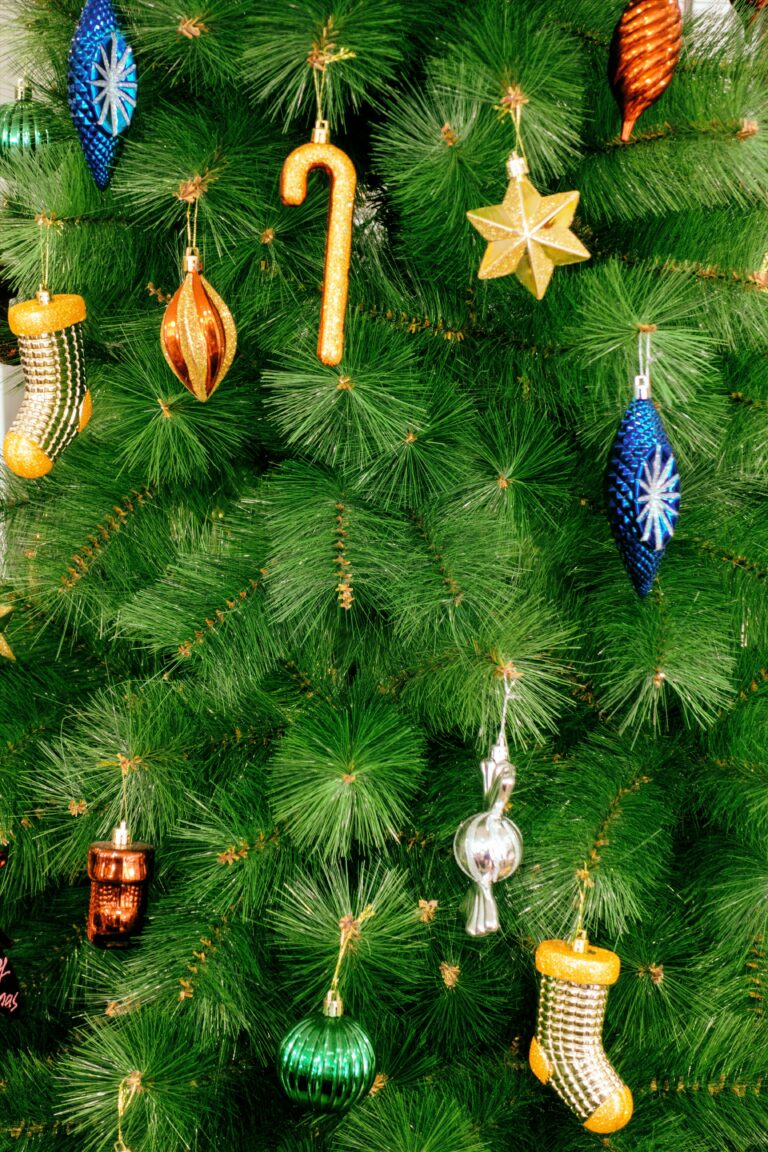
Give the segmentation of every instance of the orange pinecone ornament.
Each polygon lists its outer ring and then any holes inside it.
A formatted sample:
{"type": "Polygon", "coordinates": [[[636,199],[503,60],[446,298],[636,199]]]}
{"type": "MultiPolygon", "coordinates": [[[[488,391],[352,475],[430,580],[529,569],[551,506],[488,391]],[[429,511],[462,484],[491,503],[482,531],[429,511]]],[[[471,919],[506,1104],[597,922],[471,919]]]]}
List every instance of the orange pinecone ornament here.
{"type": "Polygon", "coordinates": [[[730,0],[735,7],[741,10],[742,14],[746,13],[747,9],[751,9],[751,15],[749,19],[750,22],[754,21],[759,11],[768,9],[768,0],[730,0]]]}
{"type": "Polygon", "coordinates": [[[679,59],[682,45],[682,17],[677,0],[629,0],[615,29],[610,48],[609,63],[609,82],[622,116],[621,141],[625,143],[629,140],[636,122],[640,115],[660,97],[670,83],[679,59]]]}

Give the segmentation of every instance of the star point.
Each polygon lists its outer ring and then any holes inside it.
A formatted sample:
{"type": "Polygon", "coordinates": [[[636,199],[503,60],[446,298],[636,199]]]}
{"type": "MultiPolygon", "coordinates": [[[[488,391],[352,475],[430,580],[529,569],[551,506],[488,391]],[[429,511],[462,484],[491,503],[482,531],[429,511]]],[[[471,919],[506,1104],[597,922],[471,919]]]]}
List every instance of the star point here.
{"type": "Polygon", "coordinates": [[[501,204],[484,207],[467,212],[468,219],[488,243],[478,273],[480,279],[495,278],[514,273],[523,285],[538,299],[543,298],[555,267],[590,259],[590,253],[570,229],[580,197],[577,190],[542,197],[527,178],[523,175],[511,179],[501,204]]]}
{"type": "Polygon", "coordinates": [[[13,605],[0,605],[0,657],[16,662],[16,657],[5,635],[5,631],[9,622],[11,615],[15,609],[13,605]]]}

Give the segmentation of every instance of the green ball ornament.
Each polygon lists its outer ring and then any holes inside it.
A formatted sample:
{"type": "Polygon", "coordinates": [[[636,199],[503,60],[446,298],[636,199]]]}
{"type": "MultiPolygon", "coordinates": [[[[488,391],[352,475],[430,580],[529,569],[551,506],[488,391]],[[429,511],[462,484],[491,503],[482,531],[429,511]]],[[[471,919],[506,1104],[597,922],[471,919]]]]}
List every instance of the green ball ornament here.
{"type": "Polygon", "coordinates": [[[329,992],[326,998],[322,1015],[307,1016],[283,1038],[278,1055],[278,1073],[285,1092],[294,1102],[325,1112],[340,1112],[349,1108],[369,1092],[373,1084],[376,1071],[376,1058],[370,1039],[361,1026],[353,1020],[343,1015],[343,1005],[339,996],[329,992]]]}
{"type": "Polygon", "coordinates": [[[0,155],[7,155],[22,152],[33,152],[49,141],[46,110],[39,104],[33,100],[30,86],[24,81],[19,81],[16,90],[16,100],[12,103],[0,106],[0,155]]]}

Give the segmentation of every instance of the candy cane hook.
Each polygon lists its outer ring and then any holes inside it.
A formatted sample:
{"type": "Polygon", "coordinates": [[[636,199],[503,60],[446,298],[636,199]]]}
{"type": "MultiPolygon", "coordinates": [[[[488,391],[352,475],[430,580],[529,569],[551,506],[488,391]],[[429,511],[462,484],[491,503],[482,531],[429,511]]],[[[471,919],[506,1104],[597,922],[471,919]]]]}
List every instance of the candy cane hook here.
{"type": "Polygon", "coordinates": [[[356,175],[354,165],[345,153],[330,143],[327,121],[318,121],[312,135],[312,142],[298,147],[286,158],[282,169],[280,191],[283,204],[300,205],[306,197],[308,172],[314,168],[324,168],[330,176],[330,194],[322,300],[317,355],[327,365],[337,365],[342,358],[344,341],[344,325],[347,301],[356,175]]]}

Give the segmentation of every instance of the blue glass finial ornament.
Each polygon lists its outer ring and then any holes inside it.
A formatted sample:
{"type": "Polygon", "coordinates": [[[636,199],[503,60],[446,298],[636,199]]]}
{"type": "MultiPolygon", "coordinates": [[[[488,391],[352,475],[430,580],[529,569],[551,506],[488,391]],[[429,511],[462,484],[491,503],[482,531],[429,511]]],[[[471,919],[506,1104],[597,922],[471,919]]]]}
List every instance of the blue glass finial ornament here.
{"type": "Polygon", "coordinates": [[[70,49],[68,94],[70,109],[89,168],[99,189],[104,190],[110,180],[119,143],[118,137],[130,124],[136,103],[137,91],[137,72],[132,50],[118,27],[115,13],[110,0],[86,0],[70,49]]]}
{"type": "Polygon", "coordinates": [[[625,413],[611,451],[607,475],[609,520],[623,562],[639,596],[646,596],[651,589],[661,564],[666,546],[674,532],[680,509],[680,479],[674,455],[658,413],[650,397],[649,375],[641,374],[635,378],[634,398],[625,413]]]}

